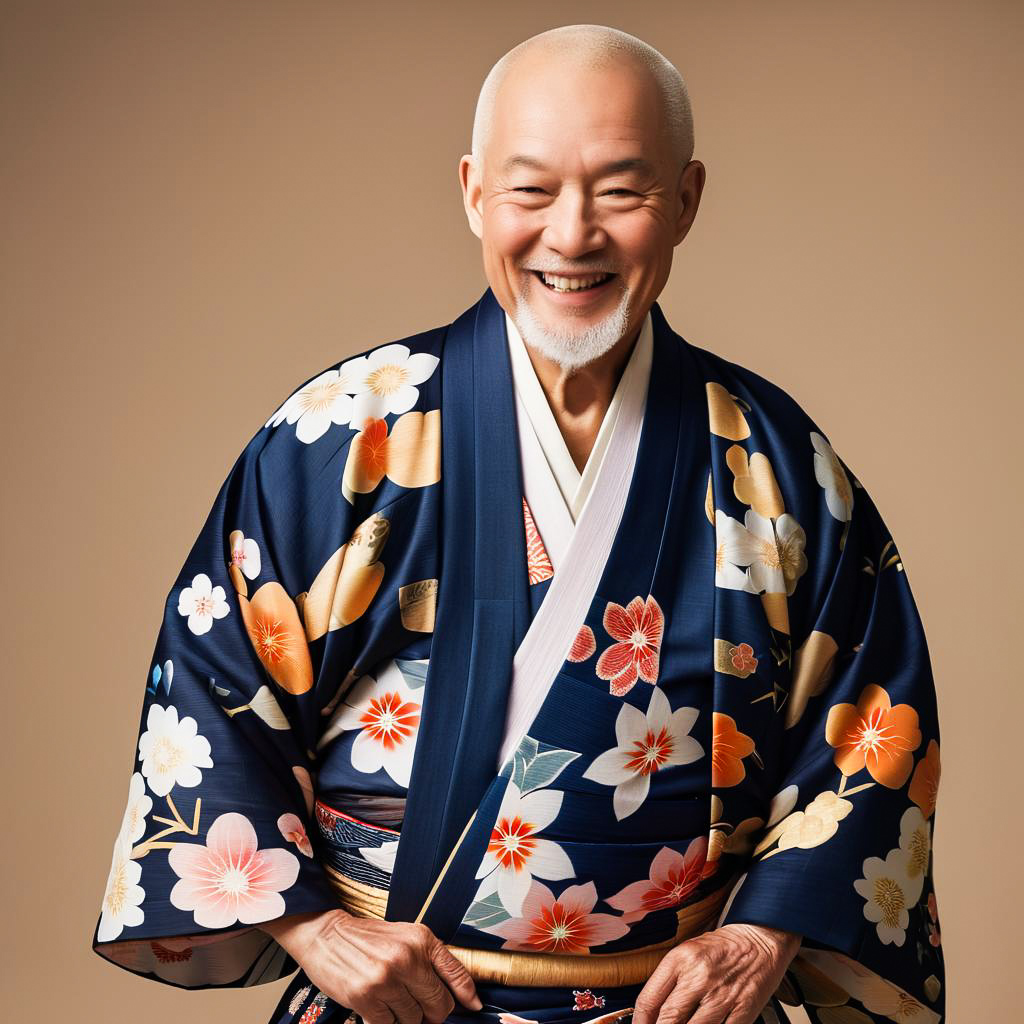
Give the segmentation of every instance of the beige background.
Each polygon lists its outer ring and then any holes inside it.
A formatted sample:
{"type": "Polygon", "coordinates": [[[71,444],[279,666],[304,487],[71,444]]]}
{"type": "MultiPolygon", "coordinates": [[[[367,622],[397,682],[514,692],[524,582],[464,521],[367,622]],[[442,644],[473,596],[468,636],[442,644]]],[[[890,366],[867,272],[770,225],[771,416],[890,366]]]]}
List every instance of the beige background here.
{"type": "Polygon", "coordinates": [[[478,244],[465,223],[456,175],[482,77],[503,51],[534,32],[575,21],[603,22],[646,38],[678,65],[692,90],[698,155],[709,171],[702,206],[660,302],[677,332],[769,376],[802,402],[874,497],[898,543],[928,632],[940,697],[944,774],[935,834],[936,872],[953,1021],[1009,1021],[1019,975],[1020,777],[1020,487],[1017,398],[1021,372],[1020,265],[1021,4],[1009,3],[583,3],[447,4],[91,2],[4,4],[0,26],[0,158],[2,162],[3,520],[4,737],[2,870],[5,931],[0,962],[4,1019],[176,1022],[264,1021],[281,988],[189,994],[137,979],[88,951],[128,783],[139,708],[164,598],[230,464],[248,439],[297,383],[353,352],[452,320],[484,291],[478,244]]]}

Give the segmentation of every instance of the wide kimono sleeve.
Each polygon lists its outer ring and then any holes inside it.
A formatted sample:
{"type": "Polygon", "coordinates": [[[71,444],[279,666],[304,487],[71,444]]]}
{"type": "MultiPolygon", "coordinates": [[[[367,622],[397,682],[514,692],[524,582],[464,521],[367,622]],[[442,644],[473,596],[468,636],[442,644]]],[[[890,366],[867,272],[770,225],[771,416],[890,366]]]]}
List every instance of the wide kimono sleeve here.
{"type": "MultiPolygon", "coordinates": [[[[248,985],[277,979],[295,967],[284,952],[258,925],[284,915],[326,910],[339,904],[311,844],[317,741],[324,719],[367,657],[384,655],[410,639],[398,619],[398,603],[379,557],[390,532],[391,508],[403,506],[413,522],[417,492],[439,478],[438,413],[407,412],[392,432],[402,435],[400,487],[377,464],[388,443],[388,408],[373,410],[360,432],[346,422],[353,397],[344,394],[334,369],[298,390],[251,439],[227,476],[169,594],[146,679],[134,768],[93,943],[96,952],[126,969],[184,987],[248,985]]],[[[424,364],[418,382],[430,376],[439,359],[391,345],[424,364]]]]}
{"type": "MultiPolygon", "coordinates": [[[[776,740],[760,752],[773,799],[764,829],[756,836],[751,859],[719,924],[746,922],[799,932],[804,940],[778,994],[824,1024],[856,1024],[867,1021],[939,1021],[944,1014],[944,971],[932,867],[932,835],[940,770],[937,701],[924,631],[898,550],[875,504],[812,421],[800,414],[801,430],[790,447],[772,449],[774,501],[785,495],[785,513],[769,509],[787,595],[761,594],[770,617],[791,628],[775,633],[781,667],[791,658],[789,682],[776,693],[776,740]]],[[[754,496],[772,471],[766,459],[757,467],[752,456],[746,483],[754,496]]]]}

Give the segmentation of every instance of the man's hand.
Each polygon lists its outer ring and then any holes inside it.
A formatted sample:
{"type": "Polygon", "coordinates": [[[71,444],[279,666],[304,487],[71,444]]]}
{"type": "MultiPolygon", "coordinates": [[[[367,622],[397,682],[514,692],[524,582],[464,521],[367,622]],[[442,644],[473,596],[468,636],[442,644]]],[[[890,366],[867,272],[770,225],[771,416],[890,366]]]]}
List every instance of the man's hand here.
{"type": "Polygon", "coordinates": [[[454,957],[426,925],[356,917],[339,908],[319,914],[296,915],[261,924],[261,928],[271,934],[300,965],[312,983],[334,1001],[359,1013],[366,1024],[418,1024],[422,1021],[441,1022],[454,1010],[455,999],[473,1011],[483,1008],[471,977],[461,962],[454,957]]]}
{"type": "Polygon", "coordinates": [[[736,923],[703,933],[685,941],[668,952],[648,980],[637,999],[632,1024],[753,1024],[779,984],[790,962],[798,951],[803,936],[790,932],[757,925],[736,923]]]}

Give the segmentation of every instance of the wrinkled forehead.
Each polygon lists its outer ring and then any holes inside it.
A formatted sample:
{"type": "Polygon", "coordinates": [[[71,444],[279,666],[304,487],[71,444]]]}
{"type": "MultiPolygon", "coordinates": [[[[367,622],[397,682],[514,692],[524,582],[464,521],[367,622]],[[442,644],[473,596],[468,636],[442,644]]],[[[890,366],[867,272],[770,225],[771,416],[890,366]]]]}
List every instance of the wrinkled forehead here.
{"type": "Polygon", "coordinates": [[[639,150],[655,162],[663,156],[665,118],[662,99],[652,74],[634,62],[621,60],[593,68],[571,58],[533,55],[517,64],[503,80],[495,98],[492,127],[488,143],[487,164],[496,171],[510,154],[528,152],[542,159],[563,157],[618,150],[639,150]]]}

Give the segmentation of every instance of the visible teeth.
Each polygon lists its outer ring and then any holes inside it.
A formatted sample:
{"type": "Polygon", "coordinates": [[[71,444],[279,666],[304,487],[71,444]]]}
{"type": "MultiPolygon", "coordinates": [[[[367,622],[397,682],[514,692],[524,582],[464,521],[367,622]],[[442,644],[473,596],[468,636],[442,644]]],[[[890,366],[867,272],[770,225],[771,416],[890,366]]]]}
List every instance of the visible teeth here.
{"type": "Polygon", "coordinates": [[[600,282],[611,276],[610,274],[602,274],[594,275],[583,278],[569,278],[547,274],[542,272],[541,276],[546,284],[559,291],[572,291],[584,289],[600,282]]]}

